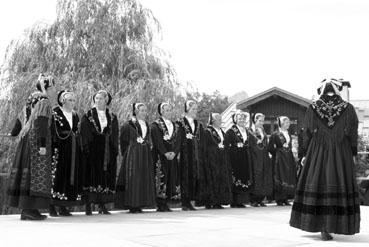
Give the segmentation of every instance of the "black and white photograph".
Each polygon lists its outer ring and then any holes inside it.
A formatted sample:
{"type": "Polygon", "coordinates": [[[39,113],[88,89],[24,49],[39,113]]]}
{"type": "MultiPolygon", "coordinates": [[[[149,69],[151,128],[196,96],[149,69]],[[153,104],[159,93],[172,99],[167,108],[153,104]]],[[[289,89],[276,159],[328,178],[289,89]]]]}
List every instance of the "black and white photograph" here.
{"type": "Polygon", "coordinates": [[[0,247],[100,247],[104,246],[145,247],[228,247],[369,246],[369,1],[362,0],[50,0],[4,0],[0,4],[0,247]]]}

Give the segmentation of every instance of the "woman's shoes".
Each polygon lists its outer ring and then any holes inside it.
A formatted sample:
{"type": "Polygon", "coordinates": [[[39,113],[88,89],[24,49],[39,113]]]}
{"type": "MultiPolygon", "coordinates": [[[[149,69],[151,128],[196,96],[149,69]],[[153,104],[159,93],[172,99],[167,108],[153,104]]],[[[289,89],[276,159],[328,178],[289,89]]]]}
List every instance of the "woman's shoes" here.
{"type": "Polygon", "coordinates": [[[106,208],[104,204],[100,204],[99,207],[99,214],[110,215],[111,214],[106,208]]]}
{"type": "Polygon", "coordinates": [[[321,233],[321,237],[323,241],[328,241],[333,239],[332,235],[325,231],[322,231],[321,233]]]}
{"type": "Polygon", "coordinates": [[[59,216],[54,205],[50,205],[49,208],[49,213],[50,217],[58,217],[59,216]]]}
{"type": "Polygon", "coordinates": [[[59,209],[59,216],[64,216],[69,217],[67,216],[72,216],[72,215],[69,211],[65,206],[61,206],[59,209]]]}
{"type": "Polygon", "coordinates": [[[44,220],[48,217],[40,214],[38,210],[34,209],[23,209],[21,215],[21,220],[30,220],[39,221],[44,220]]]}
{"type": "Polygon", "coordinates": [[[189,203],[182,204],[182,210],[185,211],[196,211],[196,209],[192,206],[191,202],[187,202],[189,203]]]}
{"type": "Polygon", "coordinates": [[[169,207],[168,205],[164,204],[160,205],[159,205],[157,209],[157,212],[171,212],[172,211],[169,207]]]}
{"type": "Polygon", "coordinates": [[[286,206],[291,206],[291,205],[288,200],[285,200],[284,203],[286,206]]]}
{"type": "Polygon", "coordinates": [[[138,207],[133,207],[135,208],[130,208],[129,211],[129,213],[134,213],[132,214],[138,213],[142,213],[142,209],[138,207]]]}
{"type": "Polygon", "coordinates": [[[91,203],[87,203],[89,204],[86,204],[85,209],[85,213],[87,216],[91,216],[92,214],[92,210],[91,203]]]}

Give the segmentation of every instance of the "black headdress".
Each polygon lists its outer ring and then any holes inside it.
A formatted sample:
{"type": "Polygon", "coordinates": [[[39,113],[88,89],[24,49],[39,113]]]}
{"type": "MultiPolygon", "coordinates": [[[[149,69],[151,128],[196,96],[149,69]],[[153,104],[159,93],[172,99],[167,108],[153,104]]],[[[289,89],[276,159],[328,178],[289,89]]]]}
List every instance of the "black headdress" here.
{"type": "Polygon", "coordinates": [[[109,106],[112,100],[112,97],[110,93],[105,90],[100,90],[93,95],[93,101],[95,104],[95,97],[99,94],[104,94],[108,99],[106,104],[108,105],[106,106],[109,106]]]}
{"type": "Polygon", "coordinates": [[[158,112],[160,116],[162,115],[162,111],[163,107],[167,105],[170,106],[170,104],[166,102],[163,102],[159,104],[158,107],[158,112]]]}
{"type": "Polygon", "coordinates": [[[185,103],[185,113],[187,113],[191,107],[195,104],[197,103],[193,100],[187,100],[185,103]]]}
{"type": "Polygon", "coordinates": [[[136,116],[136,111],[140,108],[138,107],[144,106],[144,103],[133,103],[132,108],[133,106],[132,111],[132,115],[135,116],[136,116]]]}
{"type": "Polygon", "coordinates": [[[46,77],[44,74],[40,74],[37,82],[36,83],[36,87],[38,91],[43,92],[45,90],[46,90],[52,86],[56,85],[55,84],[55,81],[53,77],[49,76],[46,77]]]}

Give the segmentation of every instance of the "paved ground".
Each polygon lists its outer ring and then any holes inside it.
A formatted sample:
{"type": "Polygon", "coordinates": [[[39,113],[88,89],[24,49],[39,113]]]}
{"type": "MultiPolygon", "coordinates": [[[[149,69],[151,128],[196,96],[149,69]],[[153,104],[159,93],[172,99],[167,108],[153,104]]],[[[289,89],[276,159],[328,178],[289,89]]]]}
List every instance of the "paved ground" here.
{"type": "Polygon", "coordinates": [[[5,216],[0,216],[0,247],[17,246],[57,247],[61,246],[106,247],[130,246],[134,247],[151,246],[169,246],[173,247],[190,246],[202,247],[251,246],[340,246],[369,246],[369,207],[362,207],[361,233],[354,236],[342,236],[334,235],[334,241],[328,242],[321,242],[318,234],[308,233],[289,227],[288,223],[290,211],[290,207],[278,207],[270,204],[267,208],[226,209],[222,210],[200,210],[193,212],[184,212],[177,210],[171,213],[160,213],[148,211],[143,214],[129,214],[125,212],[113,212],[113,215],[106,216],[96,215],[88,217],[82,214],[76,214],[72,217],[64,218],[50,218],[43,222],[25,222],[19,220],[19,215],[5,216]]]}

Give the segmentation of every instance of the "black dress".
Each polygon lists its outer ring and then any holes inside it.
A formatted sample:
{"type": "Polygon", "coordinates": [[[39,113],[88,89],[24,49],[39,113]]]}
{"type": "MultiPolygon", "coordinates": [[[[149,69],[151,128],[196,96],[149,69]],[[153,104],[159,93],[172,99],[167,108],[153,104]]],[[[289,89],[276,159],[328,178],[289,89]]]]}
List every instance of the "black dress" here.
{"type": "Polygon", "coordinates": [[[173,121],[173,132],[170,137],[169,134],[168,129],[163,119],[161,117],[151,125],[151,133],[153,145],[152,153],[155,166],[155,180],[157,201],[158,205],[167,203],[171,201],[177,201],[181,199],[180,182],[179,153],[180,152],[181,142],[179,130],[178,126],[173,121]],[[168,160],[164,154],[168,152],[174,152],[176,155],[173,160],[168,160]]]}
{"type": "MultiPolygon", "coordinates": [[[[222,142],[221,138],[213,126],[208,126],[205,132],[205,143],[206,147],[205,166],[207,169],[207,173],[206,175],[208,187],[210,191],[210,196],[209,200],[207,204],[212,206],[217,205],[226,205],[232,203],[232,168],[230,164],[227,149],[225,148],[227,145],[224,139],[222,142]]],[[[225,138],[225,133],[222,131],[223,138],[225,138]]]]}
{"type": "Polygon", "coordinates": [[[196,120],[194,120],[195,130],[193,131],[186,117],[184,117],[177,121],[179,128],[181,138],[180,161],[181,187],[181,196],[182,204],[186,206],[192,200],[200,200],[207,197],[208,192],[206,185],[204,174],[205,173],[203,163],[204,165],[204,139],[205,141],[203,125],[196,120]]]}
{"type": "Polygon", "coordinates": [[[253,174],[249,146],[249,132],[247,129],[247,140],[244,140],[241,133],[239,129],[235,124],[226,132],[226,141],[230,164],[231,164],[232,170],[233,190],[232,188],[233,195],[232,204],[237,205],[247,203],[249,202],[249,195],[253,185],[253,181],[252,174],[253,174]]]}
{"type": "Polygon", "coordinates": [[[274,185],[274,199],[278,202],[284,202],[288,199],[293,197],[295,191],[296,183],[296,175],[297,177],[296,169],[297,165],[294,159],[292,151],[292,139],[290,135],[290,142],[288,143],[288,147],[284,147],[284,145],[287,141],[285,137],[282,132],[276,130],[271,136],[269,142],[269,146],[268,150],[272,155],[272,164],[274,167],[273,171],[274,185]]]}
{"type": "Polygon", "coordinates": [[[109,109],[106,109],[107,126],[102,131],[100,124],[96,108],[92,108],[84,115],[81,121],[81,125],[82,147],[84,155],[83,159],[84,179],[83,188],[87,203],[98,203],[102,204],[112,202],[114,201],[115,188],[117,168],[118,142],[119,129],[117,118],[114,114],[110,113],[109,109]]]}
{"type": "Polygon", "coordinates": [[[253,177],[254,185],[250,196],[251,202],[261,203],[264,197],[272,195],[273,191],[273,182],[272,165],[268,150],[268,138],[266,133],[263,128],[261,134],[259,128],[254,130],[250,130],[250,152],[252,161],[253,169],[253,177]]]}
{"type": "Polygon", "coordinates": [[[82,204],[82,195],[83,177],[84,173],[80,164],[81,157],[81,153],[79,129],[79,118],[76,112],[73,111],[73,124],[72,128],[60,107],[53,108],[53,115],[51,128],[52,138],[52,148],[53,152],[52,163],[52,183],[53,187],[52,189],[53,205],[62,206],[70,206],[82,204]]]}
{"type": "Polygon", "coordinates": [[[359,232],[360,224],[360,205],[353,156],[357,154],[358,120],[354,107],[349,103],[342,100],[340,96],[336,95],[333,96],[323,95],[320,99],[312,104],[306,112],[305,125],[304,146],[306,161],[303,167],[297,187],[290,221],[290,225],[305,231],[312,232],[319,232],[324,230],[330,233],[343,234],[354,234],[359,232]]]}
{"type": "Polygon", "coordinates": [[[120,142],[121,151],[123,158],[116,186],[117,193],[115,205],[117,208],[128,209],[132,209],[146,207],[155,207],[155,202],[154,167],[152,160],[151,148],[150,131],[149,126],[146,122],[147,130],[146,137],[142,137],[142,131],[140,125],[136,119],[127,122],[121,127],[120,142]]]}
{"type": "Polygon", "coordinates": [[[50,128],[52,113],[52,108],[50,100],[45,96],[39,96],[32,101],[37,103],[32,106],[27,104],[27,121],[20,134],[20,140],[18,144],[16,153],[11,170],[7,192],[9,206],[24,209],[39,209],[48,208],[51,201],[51,149],[51,137],[50,128]],[[46,155],[39,155],[40,146],[46,148],[46,155]]]}

